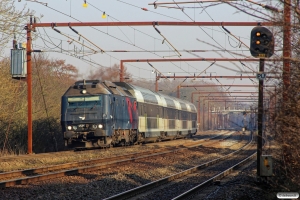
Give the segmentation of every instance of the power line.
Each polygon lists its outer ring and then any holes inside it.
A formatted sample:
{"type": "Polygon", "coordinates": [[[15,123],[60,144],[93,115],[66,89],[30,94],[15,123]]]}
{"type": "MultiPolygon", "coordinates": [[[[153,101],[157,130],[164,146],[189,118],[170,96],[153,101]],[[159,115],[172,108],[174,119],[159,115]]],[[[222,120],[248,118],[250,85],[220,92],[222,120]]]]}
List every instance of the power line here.
{"type": "MultiPolygon", "coordinates": [[[[131,45],[135,47],[145,51],[149,53],[151,53],[157,56],[162,58],[161,56],[155,53],[148,51],[147,50],[136,45],[134,45],[123,40],[119,38],[104,32],[94,27],[91,27],[91,28],[107,35],[113,38],[123,42],[127,44],[131,45]]],[[[47,6],[46,7],[54,11],[71,18],[77,21],[81,22],[83,22],[79,20],[74,17],[67,15],[67,14],[60,11],[56,9],[51,7],[49,5],[47,6]]],[[[172,62],[171,62],[173,65],[179,68],[177,65],[172,62]]],[[[118,59],[108,54],[110,56],[116,59],[117,60],[121,60],[119,59],[118,59]]],[[[186,70],[181,69],[184,71],[186,70]]],[[[105,54],[107,54],[106,51],[105,54]]]]}

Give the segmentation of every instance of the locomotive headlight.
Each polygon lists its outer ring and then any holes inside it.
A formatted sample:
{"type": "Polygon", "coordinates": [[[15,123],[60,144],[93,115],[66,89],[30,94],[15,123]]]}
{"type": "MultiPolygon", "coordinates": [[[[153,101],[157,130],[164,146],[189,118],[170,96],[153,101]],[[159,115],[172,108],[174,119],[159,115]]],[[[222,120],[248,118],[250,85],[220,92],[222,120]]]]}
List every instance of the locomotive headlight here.
{"type": "Polygon", "coordinates": [[[69,130],[72,130],[72,127],[71,126],[67,126],[68,131],[69,130]]]}
{"type": "Polygon", "coordinates": [[[98,128],[103,128],[103,126],[104,125],[100,124],[99,123],[98,128]]]}
{"type": "Polygon", "coordinates": [[[77,130],[77,126],[73,126],[73,128],[72,126],[73,130],[77,130]]]}
{"type": "Polygon", "coordinates": [[[97,127],[96,123],[95,125],[94,123],[92,126],[93,129],[96,129],[97,127]]]}
{"type": "Polygon", "coordinates": [[[86,94],[87,91],[86,90],[82,90],[81,92],[82,94],[86,94]]]}

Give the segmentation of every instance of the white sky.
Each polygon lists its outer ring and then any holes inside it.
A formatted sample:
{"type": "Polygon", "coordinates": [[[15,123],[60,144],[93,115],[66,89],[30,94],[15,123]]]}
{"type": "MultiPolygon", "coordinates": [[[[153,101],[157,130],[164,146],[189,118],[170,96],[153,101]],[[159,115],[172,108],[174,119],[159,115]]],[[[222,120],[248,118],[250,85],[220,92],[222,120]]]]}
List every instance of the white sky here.
{"type": "MultiPolygon", "coordinates": [[[[159,7],[157,9],[147,4],[153,2],[150,0],[87,0],[88,8],[83,7],[84,0],[39,0],[39,2],[48,3],[48,7],[40,3],[23,0],[14,4],[19,8],[25,5],[36,12],[35,17],[43,16],[40,22],[76,22],[75,18],[83,22],[104,22],[121,21],[125,22],[144,21],[180,21],[191,22],[191,20],[209,22],[213,21],[218,22],[246,22],[263,21],[239,12],[226,4],[209,7],[203,11],[203,7],[210,3],[180,4],[185,7],[184,12],[179,9],[171,9],[159,7]],[[101,18],[104,10],[108,16],[105,20],[101,18]],[[140,8],[146,8],[150,11],[145,11],[140,8]]],[[[173,50],[165,41],[162,45],[163,38],[158,34],[152,26],[136,27],[73,27],[84,36],[103,49],[108,52],[102,54],[100,52],[90,56],[85,56],[84,58],[100,65],[87,62],[62,53],[48,52],[49,56],[55,58],[65,59],[67,63],[72,64],[79,68],[81,74],[89,74],[89,71],[97,68],[101,66],[109,67],[114,64],[119,64],[121,59],[143,59],[162,58],[165,56],[176,55],[176,52],[160,52],[165,51],[173,50]],[[123,53],[109,52],[113,50],[143,51],[145,52],[133,52],[123,53]]],[[[223,51],[217,51],[199,52],[191,54],[182,51],[185,50],[216,50],[218,49],[196,40],[199,39],[210,43],[223,49],[227,49],[243,55],[251,57],[248,49],[243,46],[239,48],[238,43],[234,38],[230,36],[220,27],[200,27],[156,26],[172,45],[182,54],[181,58],[197,58],[195,56],[209,58],[220,58],[220,54],[226,58],[242,58],[223,51]]],[[[68,44],[69,39],[61,35],[50,28],[38,28],[39,37],[33,43],[36,49],[50,50],[60,52],[62,48],[74,53],[74,44],[75,44],[79,50],[81,46],[75,43],[68,44]],[[50,39],[54,43],[49,43],[50,39]]],[[[208,62],[165,62],[157,63],[150,63],[165,75],[169,72],[179,75],[197,75],[211,64],[208,62]]],[[[145,78],[155,80],[155,74],[151,73],[153,69],[146,63],[131,63],[125,65],[129,72],[133,74],[133,78],[145,78]]],[[[253,27],[225,27],[249,46],[250,43],[250,32],[253,27]]],[[[218,76],[225,75],[240,75],[240,73],[232,71],[214,65],[207,69],[207,74],[203,73],[202,75],[208,75],[211,73],[218,76]]],[[[253,84],[250,80],[242,79],[217,79],[223,84],[253,84]]],[[[67,27],[55,27],[59,30],[77,40],[78,36],[67,27]]],[[[234,64],[227,62],[218,62],[218,63],[235,70],[239,70],[234,64]]],[[[256,71],[258,64],[243,63],[256,71]]],[[[237,62],[234,63],[245,71],[251,71],[237,62]]],[[[88,54],[92,52],[84,47],[84,53],[88,54]]],[[[255,91],[250,89],[242,88],[243,91],[255,91]]],[[[170,0],[165,0],[157,2],[173,2],[170,0]]],[[[232,88],[231,91],[242,89],[240,88],[232,88]]],[[[219,84],[216,80],[212,80],[214,83],[219,84]]],[[[175,7],[177,5],[168,5],[175,7]]],[[[95,46],[90,47],[97,49],[95,46]]],[[[88,41],[84,41],[86,45],[88,41]]],[[[171,58],[179,58],[175,56],[171,58]]],[[[83,38],[79,41],[82,42],[83,38]]]]}

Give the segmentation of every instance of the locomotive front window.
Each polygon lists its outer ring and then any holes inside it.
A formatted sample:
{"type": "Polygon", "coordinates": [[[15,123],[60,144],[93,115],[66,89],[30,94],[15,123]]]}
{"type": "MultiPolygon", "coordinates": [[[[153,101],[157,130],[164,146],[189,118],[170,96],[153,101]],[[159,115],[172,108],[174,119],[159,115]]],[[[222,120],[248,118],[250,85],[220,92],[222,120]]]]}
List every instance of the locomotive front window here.
{"type": "Polygon", "coordinates": [[[75,122],[78,121],[97,120],[102,119],[103,114],[102,109],[102,99],[103,101],[102,96],[84,96],[80,97],[68,97],[67,102],[68,102],[68,106],[66,112],[66,120],[75,122]]]}
{"type": "Polygon", "coordinates": [[[87,107],[92,107],[90,108],[97,107],[101,106],[101,97],[99,96],[93,96],[91,97],[69,97],[68,100],[68,104],[70,108],[87,107]]]}

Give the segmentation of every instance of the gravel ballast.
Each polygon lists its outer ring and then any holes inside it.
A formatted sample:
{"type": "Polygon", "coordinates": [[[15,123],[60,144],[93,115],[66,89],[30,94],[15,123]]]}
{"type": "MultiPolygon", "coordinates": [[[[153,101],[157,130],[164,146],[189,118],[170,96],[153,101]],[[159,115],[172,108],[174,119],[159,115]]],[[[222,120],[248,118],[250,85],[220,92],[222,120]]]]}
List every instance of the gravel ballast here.
{"type": "MultiPolygon", "coordinates": [[[[242,145],[238,145],[235,140],[225,140],[217,147],[207,147],[203,146],[165,156],[157,157],[155,159],[139,161],[117,167],[104,170],[70,176],[32,183],[28,185],[21,185],[0,190],[0,198],[7,199],[102,199],[132,188],[139,186],[164,177],[213,159],[232,151],[230,143],[236,148],[242,145]]],[[[153,144],[153,148],[159,148],[157,144],[161,145],[162,143],[153,144]]]]}

